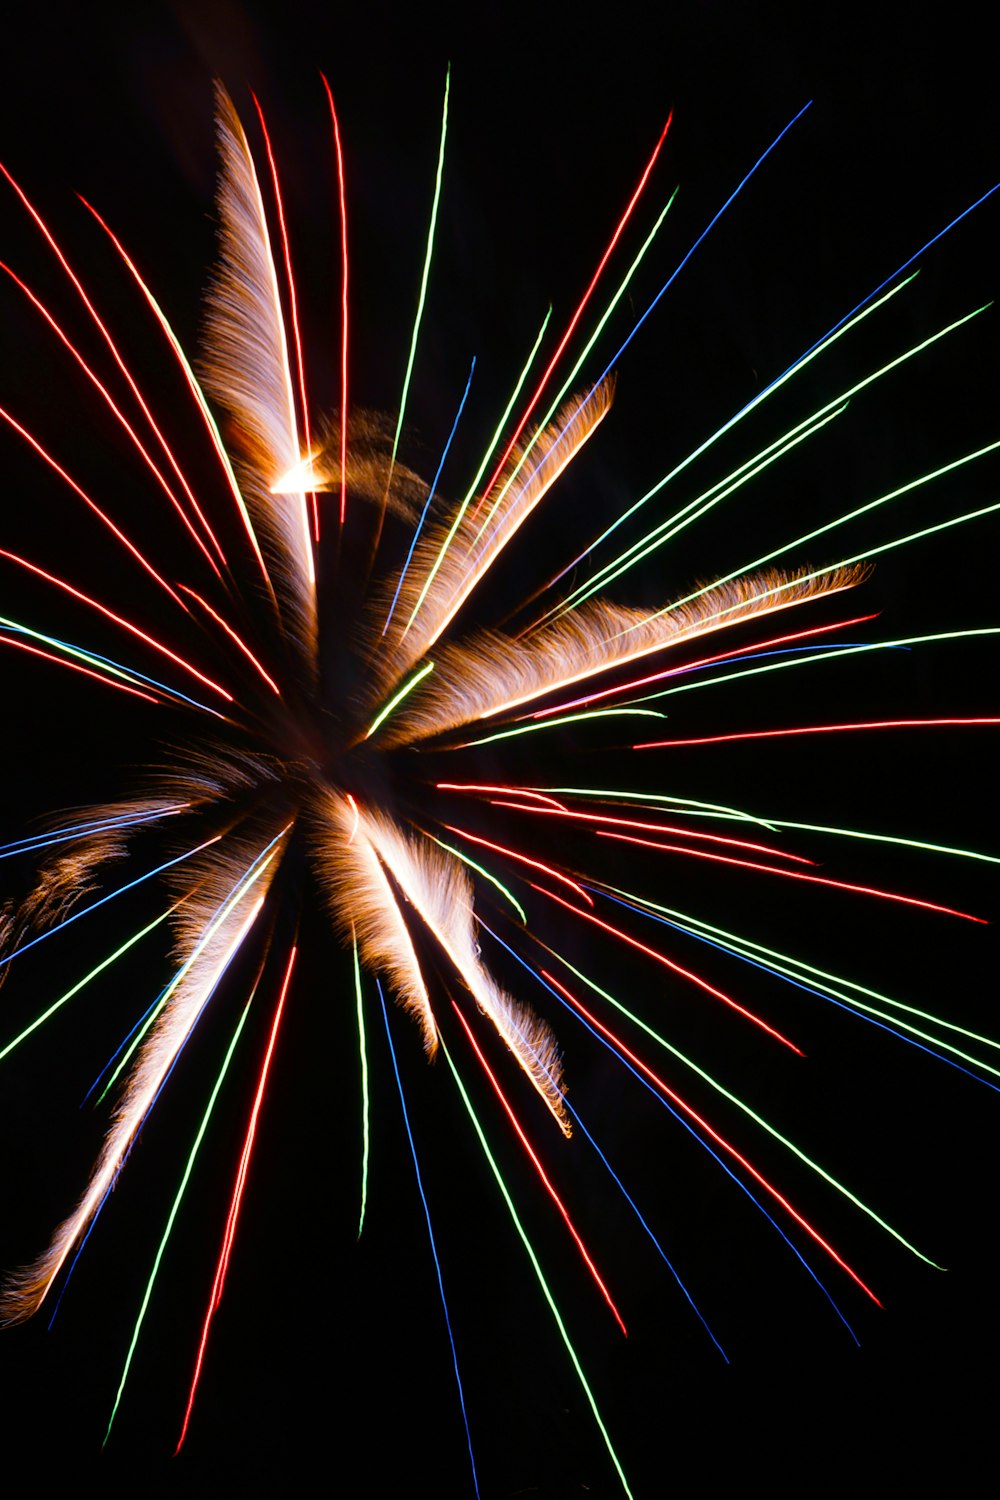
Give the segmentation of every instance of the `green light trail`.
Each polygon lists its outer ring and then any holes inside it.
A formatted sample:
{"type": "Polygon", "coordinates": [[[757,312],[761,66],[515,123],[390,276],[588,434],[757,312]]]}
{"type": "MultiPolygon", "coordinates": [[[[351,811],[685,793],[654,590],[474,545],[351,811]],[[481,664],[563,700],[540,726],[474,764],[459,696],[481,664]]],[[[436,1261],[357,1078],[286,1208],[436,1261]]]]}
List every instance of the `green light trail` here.
{"type": "Polygon", "coordinates": [[[936,1269],[942,1268],[921,1252],[866,1204],[750,1107],[656,1032],[650,1026],[585,975],[561,955],[548,948],[567,969],[706,1083],[749,1117],[764,1130],[916,1257],[936,1269]]]}
{"type": "MultiPolygon", "coordinates": [[[[981,307],[925,339],[842,392],[679,510],[600,569],[584,584],[580,585],[558,609],[563,615],[664,544],[805,438],[817,432],[844,409],[849,400],[877,380],[981,313],[986,307],[981,307]]],[[[688,463],[687,459],[643,496],[620,520],[625,519],[656,494],[688,463]]],[[[615,526],[606,531],[599,541],[611,533],[615,526]]]]}
{"type": "Polygon", "coordinates": [[[399,411],[392,449],[389,473],[386,486],[386,495],[389,491],[404,418],[428,283],[441,190],[448,119],[448,106],[450,87],[450,62],[446,72],[440,141],[433,201],[417,308],[402,391],[399,411]]]}
{"type": "Polygon", "coordinates": [[[679,693],[702,689],[743,678],[772,672],[801,665],[835,661],[850,655],[951,639],[1000,634],[1000,627],[985,627],[971,630],[943,632],[840,648],[836,651],[818,653],[753,668],[746,668],[714,678],[709,678],[661,690],[640,701],[650,701],[679,693]]]}
{"type": "Polygon", "coordinates": [[[628,707],[615,709],[595,710],[582,713],[547,719],[542,722],[521,725],[470,741],[464,741],[459,745],[447,746],[450,750],[482,745],[540,730],[556,728],[581,721],[613,717],[636,716],[649,716],[664,719],[666,715],[655,711],[628,707]]]}
{"type": "Polygon", "coordinates": [[[380,711],[366,733],[364,739],[370,738],[394,710],[427,675],[434,670],[434,661],[429,661],[406,682],[380,711]]]}
{"type": "Polygon", "coordinates": [[[126,941],[113,953],[101,962],[51,1005],[0,1051],[1,1062],[10,1052],[51,1017],[67,1002],[99,974],[107,968],[143,937],[165,920],[177,908],[171,907],[126,941]]]}
{"type": "Polygon", "coordinates": [[[899,1011],[936,1025],[994,1049],[1000,1049],[1000,1042],[838,975],[809,964],[804,961],[676,910],[612,886],[606,886],[607,890],[632,901],[643,908],[669,916],[700,930],[725,940],[733,953],[749,958],[754,954],[762,954],[773,961],[768,967],[791,978],[819,978],[827,982],[824,992],[848,1005],[899,1027],[954,1054],[1000,1078],[1000,1071],[941,1039],[905,1022],[897,1015],[881,1011],[833,988],[834,984],[844,986],[899,1011]]]}
{"type": "Polygon", "coordinates": [[[624,790],[554,787],[530,787],[525,790],[543,794],[574,796],[630,802],[640,806],[649,805],[654,811],[659,803],[679,810],[694,809],[687,815],[714,817],[726,820],[749,822],[773,831],[775,826],[767,820],[744,811],[724,805],[671,795],[624,790]]]}
{"type": "MultiPolygon", "coordinates": [[[[477,537],[481,537],[484,529],[521,471],[542,432],[547,426],[580,368],[627,288],[652,242],[676,196],[675,189],[633,262],[586,345],[524,450],[521,457],[490,509],[477,537]]],[[[406,630],[412,625],[472,498],[526,377],[541,338],[541,332],[513,395],[466,497],[446,538],[410,617],[406,630]]],[[[542,332],[551,313],[550,306],[542,332]]]]}
{"type": "MultiPolygon", "coordinates": [[[[934,470],[789,542],[676,601],[649,617],[655,619],[675,611],[728,582],[748,574],[788,552],[934,480],[1000,448],[1000,439],[934,470]]],[[[833,563],[795,580],[797,585],[848,565],[866,560],[894,548],[994,512],[1000,508],[1000,502],[937,524],[833,563]]],[[[795,585],[791,581],[755,597],[765,598],[795,585]]],[[[731,611],[720,611],[719,619],[731,611]]],[[[628,627],[625,634],[635,627],[628,627]]]]}
{"type": "Polygon", "coordinates": [[[947,854],[996,864],[1000,864],[1000,856],[987,854],[953,846],[947,846],[920,840],[824,825],[816,825],[772,818],[769,826],[830,834],[904,846],[935,853],[947,854]]]}
{"type": "MultiPolygon", "coordinates": [[[[219,928],[245,894],[266,870],[274,858],[274,853],[261,864],[266,848],[257,858],[245,876],[241,877],[236,889],[217,916],[213,919],[188,958],[177,972],[127,1050],[96,1101],[99,1105],[110,1090],[182,981],[219,928]]],[[[272,841],[270,848],[286,833],[287,828],[272,841]]]]}
{"type": "Polygon", "coordinates": [[[149,692],[149,681],[141,679],[101,658],[90,654],[86,650],[55,639],[4,617],[0,615],[0,625],[21,634],[42,642],[60,652],[83,660],[100,673],[120,678],[127,683],[144,692],[149,692]]]}
{"type": "MultiPolygon", "coordinates": [[[[510,891],[502,882],[489,871],[461,851],[446,843],[433,835],[428,835],[435,843],[474,870],[498,889],[514,907],[520,916],[522,923],[527,924],[527,918],[524,910],[510,891]]],[[[0,1053],[0,1059],[5,1054],[0,1053]]]]}
{"type": "Polygon", "coordinates": [[[535,1274],[554,1319],[624,1490],[630,1500],[634,1498],[577,1356],[534,1251],[518,1216],[509,1192],[487,1143],[484,1133],[445,1043],[441,1038],[440,1046],[487,1160],[506,1204],[514,1225],[531,1262],[535,1274]]]}
{"type": "Polygon", "coordinates": [[[144,1319],[166,1246],[170,1235],[200,1147],[219,1093],[244,1026],[253,998],[252,994],[243,1011],[226,1053],[221,1069],[213,1088],[193,1145],[158,1248],[137,1319],[102,1447],[107,1444],[120,1403],[144,1319]]]}
{"type": "Polygon", "coordinates": [[[505,495],[520,473],[539,437],[553,417],[580,370],[584,362],[627,289],[652,243],[677,195],[679,189],[675,188],[652,228],[587,342],[526,447],[517,465],[492,506],[480,531],[480,536],[505,495]]]}
{"type": "Polygon", "coordinates": [[[576,796],[628,803],[656,811],[661,804],[686,816],[715,817],[725,820],[750,822],[772,831],[783,828],[822,833],[910,847],[934,853],[946,854],[1000,864],[1000,856],[903,837],[833,826],[796,822],[769,816],[755,816],[745,811],[665,794],[621,790],[545,787],[532,787],[525,790],[552,795],[576,796]]]}
{"type": "Polygon", "coordinates": [[[553,311],[550,304],[540,327],[534,343],[515,385],[507,405],[482,458],[481,462],[450,528],[415,604],[403,635],[411,628],[473,498],[477,487],[498,444],[504,428],[532,367],[553,311]]]}

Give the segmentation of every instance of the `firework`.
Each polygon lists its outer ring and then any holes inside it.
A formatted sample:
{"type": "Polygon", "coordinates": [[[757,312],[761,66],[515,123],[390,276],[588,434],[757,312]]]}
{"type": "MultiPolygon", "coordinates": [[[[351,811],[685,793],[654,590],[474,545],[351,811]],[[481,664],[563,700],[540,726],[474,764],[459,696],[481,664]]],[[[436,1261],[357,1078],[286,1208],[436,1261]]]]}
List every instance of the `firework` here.
{"type": "MultiPolygon", "coordinates": [[[[339,207],[339,408],[325,423],[311,410],[305,330],[277,158],[258,104],[256,149],[226,92],[218,90],[219,246],[200,361],[189,361],[147,277],[102,212],[90,210],[185,399],[193,438],[179,446],[146,397],[127,350],[21,183],[4,174],[67,286],[82,337],[18,272],[9,274],[163,504],[160,520],[137,527],[75,471],[70,443],[0,407],[9,431],[58,477],[130,580],[107,603],[78,571],[5,548],[3,563],[32,582],[35,612],[2,619],[1,644],[84,676],[92,694],[121,694],[179,718],[137,790],[75,811],[3,849],[35,867],[29,892],[5,912],[3,969],[99,908],[160,899],[67,987],[2,1041],[0,1063],[163,923],[174,931],[173,968],[94,1081],[106,1128],[93,1172],[41,1255],[7,1281],[2,1312],[13,1323],[57,1302],[153,1111],[182,1078],[187,1053],[221,1010],[217,1052],[108,1402],[107,1437],[115,1430],[200,1153],[256,1034],[256,1073],[215,1235],[217,1256],[196,1314],[178,1450],[198,1409],[198,1385],[241,1230],[241,1211],[285,1013],[298,1004],[297,936],[303,881],[316,882],[348,961],[329,991],[354,1027],[360,1120],[356,1228],[362,1241],[377,1174],[372,1117],[389,1107],[370,1087],[375,1057],[390,1060],[430,1228],[435,1213],[420,1167],[432,1145],[411,1133],[397,1002],[469,1132],[538,1296],[535,1336],[559,1347],[604,1452],[603,1486],[632,1494],[600,1371],[588,1368],[538,1245],[539,1201],[551,1206],[561,1245],[620,1335],[630,1319],[567,1195],[566,1153],[586,1154],[648,1238],[707,1346],[723,1353],[712,1318],[624,1183],[629,1174],[573,1093],[573,1051],[607,1049],[752,1206],[853,1338],[848,1298],[879,1300],[865,1269],[841,1249],[822,1204],[844,1205],[922,1263],[932,1255],[706,1058],[698,1028],[742,1028],[773,1055],[805,1053],[788,1005],[743,993],[738,964],[752,964],[996,1087],[996,1042],[966,1026],[806,959],[795,942],[774,948],[729,917],[711,921],[663,886],[655,859],[825,890],[942,920],[984,920],[914,879],[897,888],[848,860],[819,864],[810,833],[996,863],[995,855],[864,827],[794,823],[727,789],[714,798],[672,791],[653,754],[756,736],[951,727],[977,734],[1000,722],[990,715],[846,716],[733,733],[674,732],[675,696],[788,669],[815,676],[846,657],[1000,633],[1000,628],[883,632],[859,603],[874,558],[1000,508],[992,502],[900,524],[867,545],[845,529],[996,451],[997,441],[948,457],[828,521],[802,528],[720,576],[641,606],[620,601],[646,560],[836,422],[851,402],[977,317],[974,307],[871,361],[786,425],[760,425],[797,376],[907,293],[920,246],[634,502],[564,545],[557,566],[532,576],[511,610],[509,547],[526,548],[541,509],[607,420],[631,338],[804,112],[742,164],[731,195],[689,246],[664,248],[672,195],[659,187],[671,120],[650,147],[582,295],[550,329],[551,309],[509,373],[509,397],[487,423],[481,462],[440,490],[452,438],[477,396],[471,373],[430,485],[407,456],[406,407],[430,310],[427,295],[447,161],[449,80],[445,88],[422,271],[397,416],[391,421],[349,405],[348,250],[351,241],[341,124],[328,88],[332,198],[339,207]],[[677,1027],[635,998],[635,974],[669,983],[671,1003],[711,1019],[677,1027]],[[569,745],[614,751],[608,775],[560,771],[569,745]],[[638,321],[628,310],[653,260],[663,272],[638,321]],[[729,455],[712,479],[689,484],[686,470],[714,450],[729,455]],[[45,599],[67,600],[63,626],[38,624],[45,599]],[[636,959],[623,994],[612,979],[625,956],[636,959]],[[486,614],[507,567],[503,609],[486,614]]],[[[429,1231],[476,1489],[477,1414],[432,1226],[429,1231]]]]}

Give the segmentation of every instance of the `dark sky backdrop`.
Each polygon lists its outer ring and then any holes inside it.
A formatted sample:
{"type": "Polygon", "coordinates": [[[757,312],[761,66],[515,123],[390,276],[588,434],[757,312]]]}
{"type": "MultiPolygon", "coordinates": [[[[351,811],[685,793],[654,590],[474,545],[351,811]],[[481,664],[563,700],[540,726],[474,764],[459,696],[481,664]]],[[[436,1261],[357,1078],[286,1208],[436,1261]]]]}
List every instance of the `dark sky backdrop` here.
{"type": "MultiPolygon", "coordinates": [[[[432,467],[475,353],[478,380],[450,473],[458,490],[550,298],[565,322],[671,106],[676,123],[620,263],[677,181],[682,192],[631,296],[640,310],[761,150],[808,98],[815,104],[696,256],[622,362],[613,416],[488,594],[483,617],[508,609],[545,568],[631,501],[1000,176],[991,63],[969,6],[807,10],[799,5],[664,4],[653,22],[628,3],[590,23],[570,7],[480,7],[456,20],[434,7],[287,5],[50,6],[27,12],[0,65],[0,156],[58,226],[183,447],[188,417],[164,353],[73,192],[88,195],[134,252],[186,345],[194,348],[213,241],[212,77],[224,78],[246,120],[253,86],[267,110],[285,178],[316,407],[336,403],[336,218],[320,67],[335,89],[346,147],[352,260],[352,376],[357,402],[391,410],[398,397],[424,245],[446,60],[453,63],[451,120],[438,243],[411,406],[410,461],[432,467]]],[[[539,1120],[537,1133],[617,1291],[632,1335],[624,1347],[509,1146],[501,1147],[637,1496],[712,1494],[766,1486],[774,1494],[984,1492],[992,1469],[996,1095],[860,1023],[695,948],[671,949],[792,1031],[810,1057],[795,1061],[538,908],[547,935],[684,1042],[946,1267],[947,1276],[920,1265],[730,1118],[718,1116],[811,1212],[886,1303],[879,1313],[835,1271],[825,1277],[863,1341],[859,1352],[785,1247],[735,1188],[646,1097],[558,1015],[573,1100],[637,1193],[733,1361],[725,1368],[578,1139],[571,1161],[539,1120]]],[[[233,990],[144,1137],[75,1277],[54,1330],[19,1328],[0,1342],[0,1429],[8,1455],[45,1478],[63,1468],[151,1494],[471,1493],[446,1342],[386,1052],[372,1011],[374,1125],[370,1221],[357,1249],[358,1091],[348,972],[317,907],[305,904],[304,949],[189,1448],[169,1461],[251,1090],[253,1059],[237,1067],[161,1275],[110,1450],[97,1452],[143,1285],[239,991],[233,990]]],[[[437,1217],[484,1497],[615,1495],[615,1480],[534,1281],[452,1099],[445,1068],[426,1069],[410,1027],[395,1026],[437,1217]]],[[[989,730],[712,749],[628,758],[618,729],[571,758],[534,749],[478,763],[492,774],[667,789],[775,814],[997,848],[989,730]]],[[[618,596],[651,604],[996,437],[997,318],[991,311],[883,387],[629,582],[618,596]]],[[[994,1033],[996,942],[991,929],[818,891],[787,896],[766,879],[626,858],[601,867],[706,916],[994,1033]]],[[[75,1106],[104,1057],[164,979],[164,954],[140,962],[0,1067],[5,1187],[0,1259],[10,1265],[31,1256],[82,1185],[97,1136],[75,1106]]],[[[62,681],[54,669],[6,662],[2,839],[45,810],[116,793],[181,727],[62,681]]],[[[962,642],[678,700],[670,727],[691,734],[823,720],[996,712],[992,647],[962,642]]],[[[869,369],[997,293],[1000,200],[921,260],[921,277],[873,326],[819,361],[796,389],[695,469],[682,501],[869,369]]],[[[133,523],[169,568],[188,566],[106,422],[12,286],[0,289],[0,397],[133,523]]],[[[850,613],[884,612],[867,639],[996,624],[995,520],[887,559],[850,613]]],[[[2,435],[5,542],[158,616],[13,435],[2,435]]],[[[993,868],[842,846],[798,844],[841,879],[899,887],[997,918],[993,868]]],[[[987,460],[848,534],[844,553],[995,500],[998,467],[987,460]]],[[[125,932],[113,920],[11,978],[0,999],[4,1038],[125,932]]],[[[10,192],[5,192],[0,255],[72,317],[72,303],[10,192]]],[[[7,568],[2,593],[42,628],[71,616],[7,568]]],[[[246,1049],[263,1043],[263,1007],[246,1049]]]]}

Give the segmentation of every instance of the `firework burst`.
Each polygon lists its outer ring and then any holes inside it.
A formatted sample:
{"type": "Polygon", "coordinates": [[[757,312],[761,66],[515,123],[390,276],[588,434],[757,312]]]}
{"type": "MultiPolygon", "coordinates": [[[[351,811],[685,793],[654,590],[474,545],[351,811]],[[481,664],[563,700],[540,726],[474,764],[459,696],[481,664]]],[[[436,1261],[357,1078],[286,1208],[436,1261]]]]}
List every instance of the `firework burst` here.
{"type": "MultiPolygon", "coordinates": [[[[116,694],[178,717],[134,791],[66,813],[4,848],[34,870],[3,916],[3,970],[101,907],[144,914],[1,1043],[0,1063],[155,932],[173,931],[173,967],[93,1082],[105,1129],[90,1178],[40,1254],[8,1280],[1,1310],[14,1323],[56,1303],[154,1108],[182,1079],[187,1049],[223,1010],[213,1079],[193,1109],[192,1144],[174,1187],[109,1407],[112,1434],[202,1144],[239,1066],[254,1072],[192,1355],[177,1448],[187,1435],[231,1259],[272,1067],[279,1068],[282,1018],[296,1004],[302,883],[316,884],[348,960],[328,989],[356,1025],[360,1104],[357,1229],[364,1240],[375,1115],[398,1106],[370,1089],[369,1064],[395,1083],[424,1203],[424,1143],[411,1134],[395,1004],[406,1012],[503,1205],[511,1253],[527,1257],[547,1338],[562,1354],[604,1452],[604,1488],[632,1494],[604,1380],[584,1359],[535,1241],[587,1281],[616,1335],[627,1333],[628,1299],[595,1262],[592,1211],[560,1152],[586,1152],[650,1242],[705,1344],[725,1357],[714,1319],[623,1183],[629,1174],[574,1089],[574,1050],[606,1048],[745,1198],[852,1339],[853,1306],[878,1299],[865,1266],[839,1247],[828,1204],[840,1202],[921,1262],[934,1263],[918,1240],[791,1134],[754,1093],[705,1063],[704,1035],[739,1027],[764,1054],[796,1060],[808,1050],[793,1007],[740,980],[741,963],[793,984],[996,1088],[1000,1065],[991,1039],[838,968],[680,896],[708,870],[937,920],[983,920],[914,877],[897,886],[812,842],[838,833],[859,850],[892,846],[996,864],[994,855],[863,826],[783,820],[750,796],[677,789],[663,756],[746,738],[997,726],[990,714],[846,714],[730,732],[687,712],[685,694],[788,669],[822,673],[842,659],[999,632],[936,625],[902,634],[876,626],[862,587],[879,556],[997,509],[995,502],[895,526],[868,544],[847,528],[993,453],[992,440],[932,464],[830,520],[811,521],[716,578],[639,605],[623,601],[665,547],[835,424],[850,403],[977,317],[975,306],[856,367],[786,425],[763,420],[801,373],[907,293],[921,244],[636,500],[561,539],[558,563],[511,564],[613,408],[614,380],[635,330],[636,277],[662,269],[640,325],[702,243],[668,247],[663,177],[671,120],[651,145],[579,300],[529,339],[476,467],[448,484],[447,453],[476,387],[472,370],[430,484],[407,445],[406,406],[430,312],[426,297],[447,158],[447,82],[423,269],[397,419],[350,404],[349,197],[339,120],[328,90],[332,199],[340,208],[339,408],[324,421],[314,413],[279,163],[255,100],[255,146],[226,92],[218,90],[219,240],[200,361],[188,361],[152,285],[101,210],[91,210],[140,316],[174,370],[194,438],[179,446],[147,399],[133,360],[22,183],[4,174],[63,281],[75,324],[13,268],[9,278],[66,357],[162,510],[154,521],[105,500],[76,468],[66,436],[0,407],[10,433],[59,479],[91,529],[86,546],[116,549],[123,585],[106,600],[72,564],[5,547],[1,560],[37,607],[2,619],[2,645],[36,658],[38,671],[81,673],[92,696],[116,694]],[[637,973],[707,1021],[663,1015],[635,997],[637,973]],[[711,449],[728,456],[711,479],[687,483],[711,449]],[[568,774],[568,748],[610,753],[568,774]],[[44,601],[59,600],[57,624],[40,623],[44,601]],[[566,1239],[555,1251],[538,1203],[566,1239]]],[[[437,1270],[474,1485],[484,1418],[462,1385],[463,1354],[437,1270]]],[[[802,115],[743,162],[708,235],[802,115]]]]}

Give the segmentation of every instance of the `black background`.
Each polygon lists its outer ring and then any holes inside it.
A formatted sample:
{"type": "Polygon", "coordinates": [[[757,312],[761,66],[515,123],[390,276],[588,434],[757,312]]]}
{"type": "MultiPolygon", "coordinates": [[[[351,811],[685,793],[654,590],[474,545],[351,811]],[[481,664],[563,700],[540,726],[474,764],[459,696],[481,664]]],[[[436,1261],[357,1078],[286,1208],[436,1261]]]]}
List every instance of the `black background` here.
{"type": "MultiPolygon", "coordinates": [[[[811,97],[815,103],[694,258],[621,363],[614,413],[485,597],[482,618],[504,612],[571,547],[615,515],[1000,176],[989,60],[968,8],[879,7],[877,15],[772,4],[615,7],[592,19],[568,8],[484,8],[474,15],[294,4],[49,8],[25,16],[2,61],[0,156],[58,228],[183,447],[187,413],[154,333],[73,191],[108,215],[192,349],[213,245],[212,77],[223,78],[248,121],[251,85],[265,106],[282,165],[317,410],[335,405],[338,271],[332,168],[319,67],[336,91],[347,160],[352,267],[352,382],[357,402],[385,410],[398,402],[430,202],[445,63],[452,60],[451,118],[439,236],[410,410],[409,460],[433,466],[474,353],[481,365],[451,471],[453,491],[470,468],[549,300],[565,323],[671,107],[676,121],[628,245],[678,181],[682,192],[632,293],[637,313],[778,129],[811,97]]],[[[764,1486],[777,1493],[977,1493],[988,1488],[995,1447],[990,1358],[998,1321],[993,1270],[996,1095],[875,1030],[694,948],[670,949],[794,1033],[809,1061],[786,1057],[536,904],[528,915],[552,942],[678,1037],[949,1272],[924,1267],[721,1111],[717,1117],[806,1207],[886,1303],[881,1312],[813,1256],[863,1343],[857,1351],[799,1265],[736,1189],[649,1100],[557,1014],[573,1101],[634,1188],[731,1358],[725,1368],[579,1144],[570,1162],[539,1119],[537,1135],[619,1297],[631,1337],[624,1346],[510,1146],[501,1150],[637,1496],[764,1486]]],[[[343,957],[307,897],[302,950],[232,1267],[187,1448],[170,1461],[254,1076],[252,1059],[235,1069],[164,1263],[111,1443],[98,1449],[149,1265],[236,1004],[237,984],[148,1128],[73,1280],[55,1328],[12,1329],[0,1348],[4,1446],[44,1486],[62,1468],[159,1495],[212,1491],[469,1494],[467,1463],[433,1274],[384,1042],[371,1010],[374,1129],[369,1220],[355,1248],[359,1149],[353,998],[343,957]]],[[[452,1303],[483,1496],[617,1494],[615,1478],[530,1272],[439,1066],[426,1069],[410,1027],[395,1025],[452,1303]]],[[[635,769],[617,729],[563,759],[532,748],[478,766],[538,781],[646,785],[780,815],[994,849],[991,730],[937,731],[648,754],[635,769]]],[[[620,591],[629,602],[655,603],[997,436],[993,310],[871,393],[770,476],[737,495],[620,591]]],[[[991,929],[820,890],[786,896],[762,877],[608,857],[609,876],[970,1025],[994,1033],[996,946],[991,929]]],[[[168,972],[166,954],[142,959],[3,1064],[4,1265],[29,1259],[81,1187],[98,1135],[75,1106],[101,1061],[168,972]]],[[[181,729],[20,661],[5,664],[3,837],[46,810],[114,794],[181,729]]],[[[688,734],[846,719],[996,712],[990,642],[955,642],[675,700],[670,728],[688,734]]],[[[892,354],[996,295],[999,210],[992,200],[923,258],[917,283],[695,470],[680,502],[892,354]]],[[[98,406],[13,285],[2,289],[1,399],[185,578],[186,556],[98,406]]],[[[849,613],[883,612],[867,639],[996,624],[995,520],[987,519],[886,558],[849,613]]],[[[156,621],[159,608],[13,434],[3,436],[5,543],[156,621]]],[[[996,918],[993,867],[803,840],[832,877],[906,890],[996,918]]],[[[986,459],[844,534],[847,553],[996,499],[997,466],[986,459]]],[[[6,1037],[126,933],[112,920],[13,976],[0,997],[6,1037]]],[[[23,211],[5,191],[1,257],[83,327],[23,211]]],[[[42,629],[71,614],[6,567],[3,593],[42,629]]],[[[484,939],[484,957],[527,998],[542,1002],[484,939]]],[[[265,1005],[246,1046],[261,1050],[265,1005]]],[[[504,1129],[480,1095],[491,1138],[504,1129]]]]}

